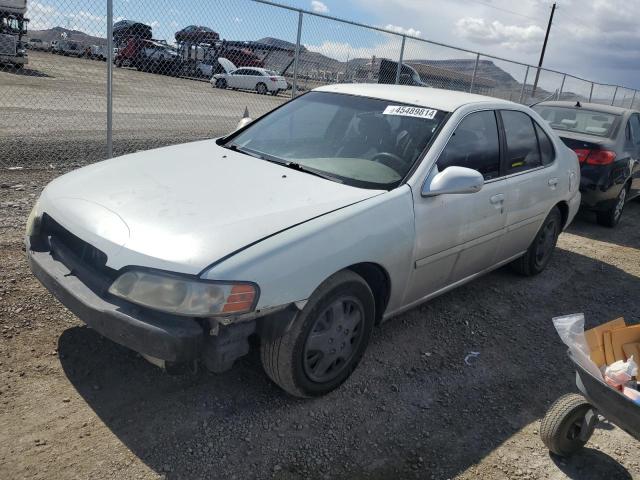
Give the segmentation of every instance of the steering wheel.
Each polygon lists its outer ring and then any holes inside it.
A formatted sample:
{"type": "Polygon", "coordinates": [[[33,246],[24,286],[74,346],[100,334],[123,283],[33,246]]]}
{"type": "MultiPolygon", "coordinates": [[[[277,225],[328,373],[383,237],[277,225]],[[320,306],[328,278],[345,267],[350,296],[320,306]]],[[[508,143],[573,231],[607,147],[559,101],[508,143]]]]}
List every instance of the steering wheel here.
{"type": "Polygon", "coordinates": [[[388,152],[381,152],[373,156],[372,161],[385,165],[391,168],[398,173],[403,174],[405,173],[407,166],[404,160],[396,154],[388,152]]]}

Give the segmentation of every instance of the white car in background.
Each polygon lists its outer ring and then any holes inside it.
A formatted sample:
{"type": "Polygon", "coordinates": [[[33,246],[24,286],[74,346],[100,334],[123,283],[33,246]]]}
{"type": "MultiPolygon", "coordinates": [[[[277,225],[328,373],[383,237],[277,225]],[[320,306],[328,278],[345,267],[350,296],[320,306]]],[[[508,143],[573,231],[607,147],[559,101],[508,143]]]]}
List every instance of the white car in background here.
{"type": "Polygon", "coordinates": [[[212,85],[217,88],[231,88],[247,90],[254,90],[260,94],[265,94],[268,92],[274,95],[287,89],[287,82],[285,78],[270,70],[256,67],[244,67],[236,68],[231,62],[223,58],[217,59],[227,72],[213,75],[210,81],[212,85]]]}

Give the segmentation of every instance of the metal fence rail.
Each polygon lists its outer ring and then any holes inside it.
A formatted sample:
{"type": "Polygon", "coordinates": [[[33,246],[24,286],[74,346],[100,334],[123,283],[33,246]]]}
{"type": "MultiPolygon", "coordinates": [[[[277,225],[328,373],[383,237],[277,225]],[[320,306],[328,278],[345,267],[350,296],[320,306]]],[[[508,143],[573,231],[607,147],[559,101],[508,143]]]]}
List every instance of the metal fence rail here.
{"type": "MultiPolygon", "coordinates": [[[[0,166],[42,166],[91,162],[132,151],[214,137],[231,131],[246,109],[255,118],[294,96],[321,85],[345,82],[366,82],[421,85],[481,94],[527,104],[549,97],[637,108],[640,97],[634,89],[595,82],[562,72],[542,68],[401,33],[278,4],[267,0],[228,0],[224,2],[185,0],[174,2],[175,8],[160,8],[160,2],[134,2],[118,0],[45,0],[27,3],[28,33],[21,36],[28,48],[27,65],[0,64],[0,166]],[[228,75],[220,58],[227,59],[245,75],[228,75]]],[[[16,57],[21,56],[19,40],[14,52],[16,57]]],[[[9,35],[19,39],[19,28],[9,35]]]]}

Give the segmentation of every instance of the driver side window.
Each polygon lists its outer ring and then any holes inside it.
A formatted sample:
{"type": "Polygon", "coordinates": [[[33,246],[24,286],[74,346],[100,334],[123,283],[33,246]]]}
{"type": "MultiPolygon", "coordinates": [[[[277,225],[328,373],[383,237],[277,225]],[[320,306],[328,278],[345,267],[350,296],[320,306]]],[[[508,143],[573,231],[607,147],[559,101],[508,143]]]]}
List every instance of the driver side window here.
{"type": "Polygon", "coordinates": [[[483,111],[470,114],[464,118],[451,137],[447,145],[441,154],[437,162],[439,172],[450,166],[457,166],[469,168],[479,171],[484,177],[486,181],[500,176],[500,152],[498,130],[494,111],[483,111]]]}

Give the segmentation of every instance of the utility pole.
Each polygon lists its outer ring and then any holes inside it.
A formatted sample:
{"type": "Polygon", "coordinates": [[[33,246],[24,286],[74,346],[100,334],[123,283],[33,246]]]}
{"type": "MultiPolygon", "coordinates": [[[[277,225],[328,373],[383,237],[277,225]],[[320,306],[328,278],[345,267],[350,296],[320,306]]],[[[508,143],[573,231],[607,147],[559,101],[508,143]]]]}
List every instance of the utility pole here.
{"type": "Polygon", "coordinates": [[[532,91],[532,97],[535,96],[536,91],[540,73],[540,69],[542,66],[547,45],[549,35],[554,15],[556,8],[556,3],[553,3],[549,20],[546,32],[542,49],[539,61],[535,79],[532,91]]]}

